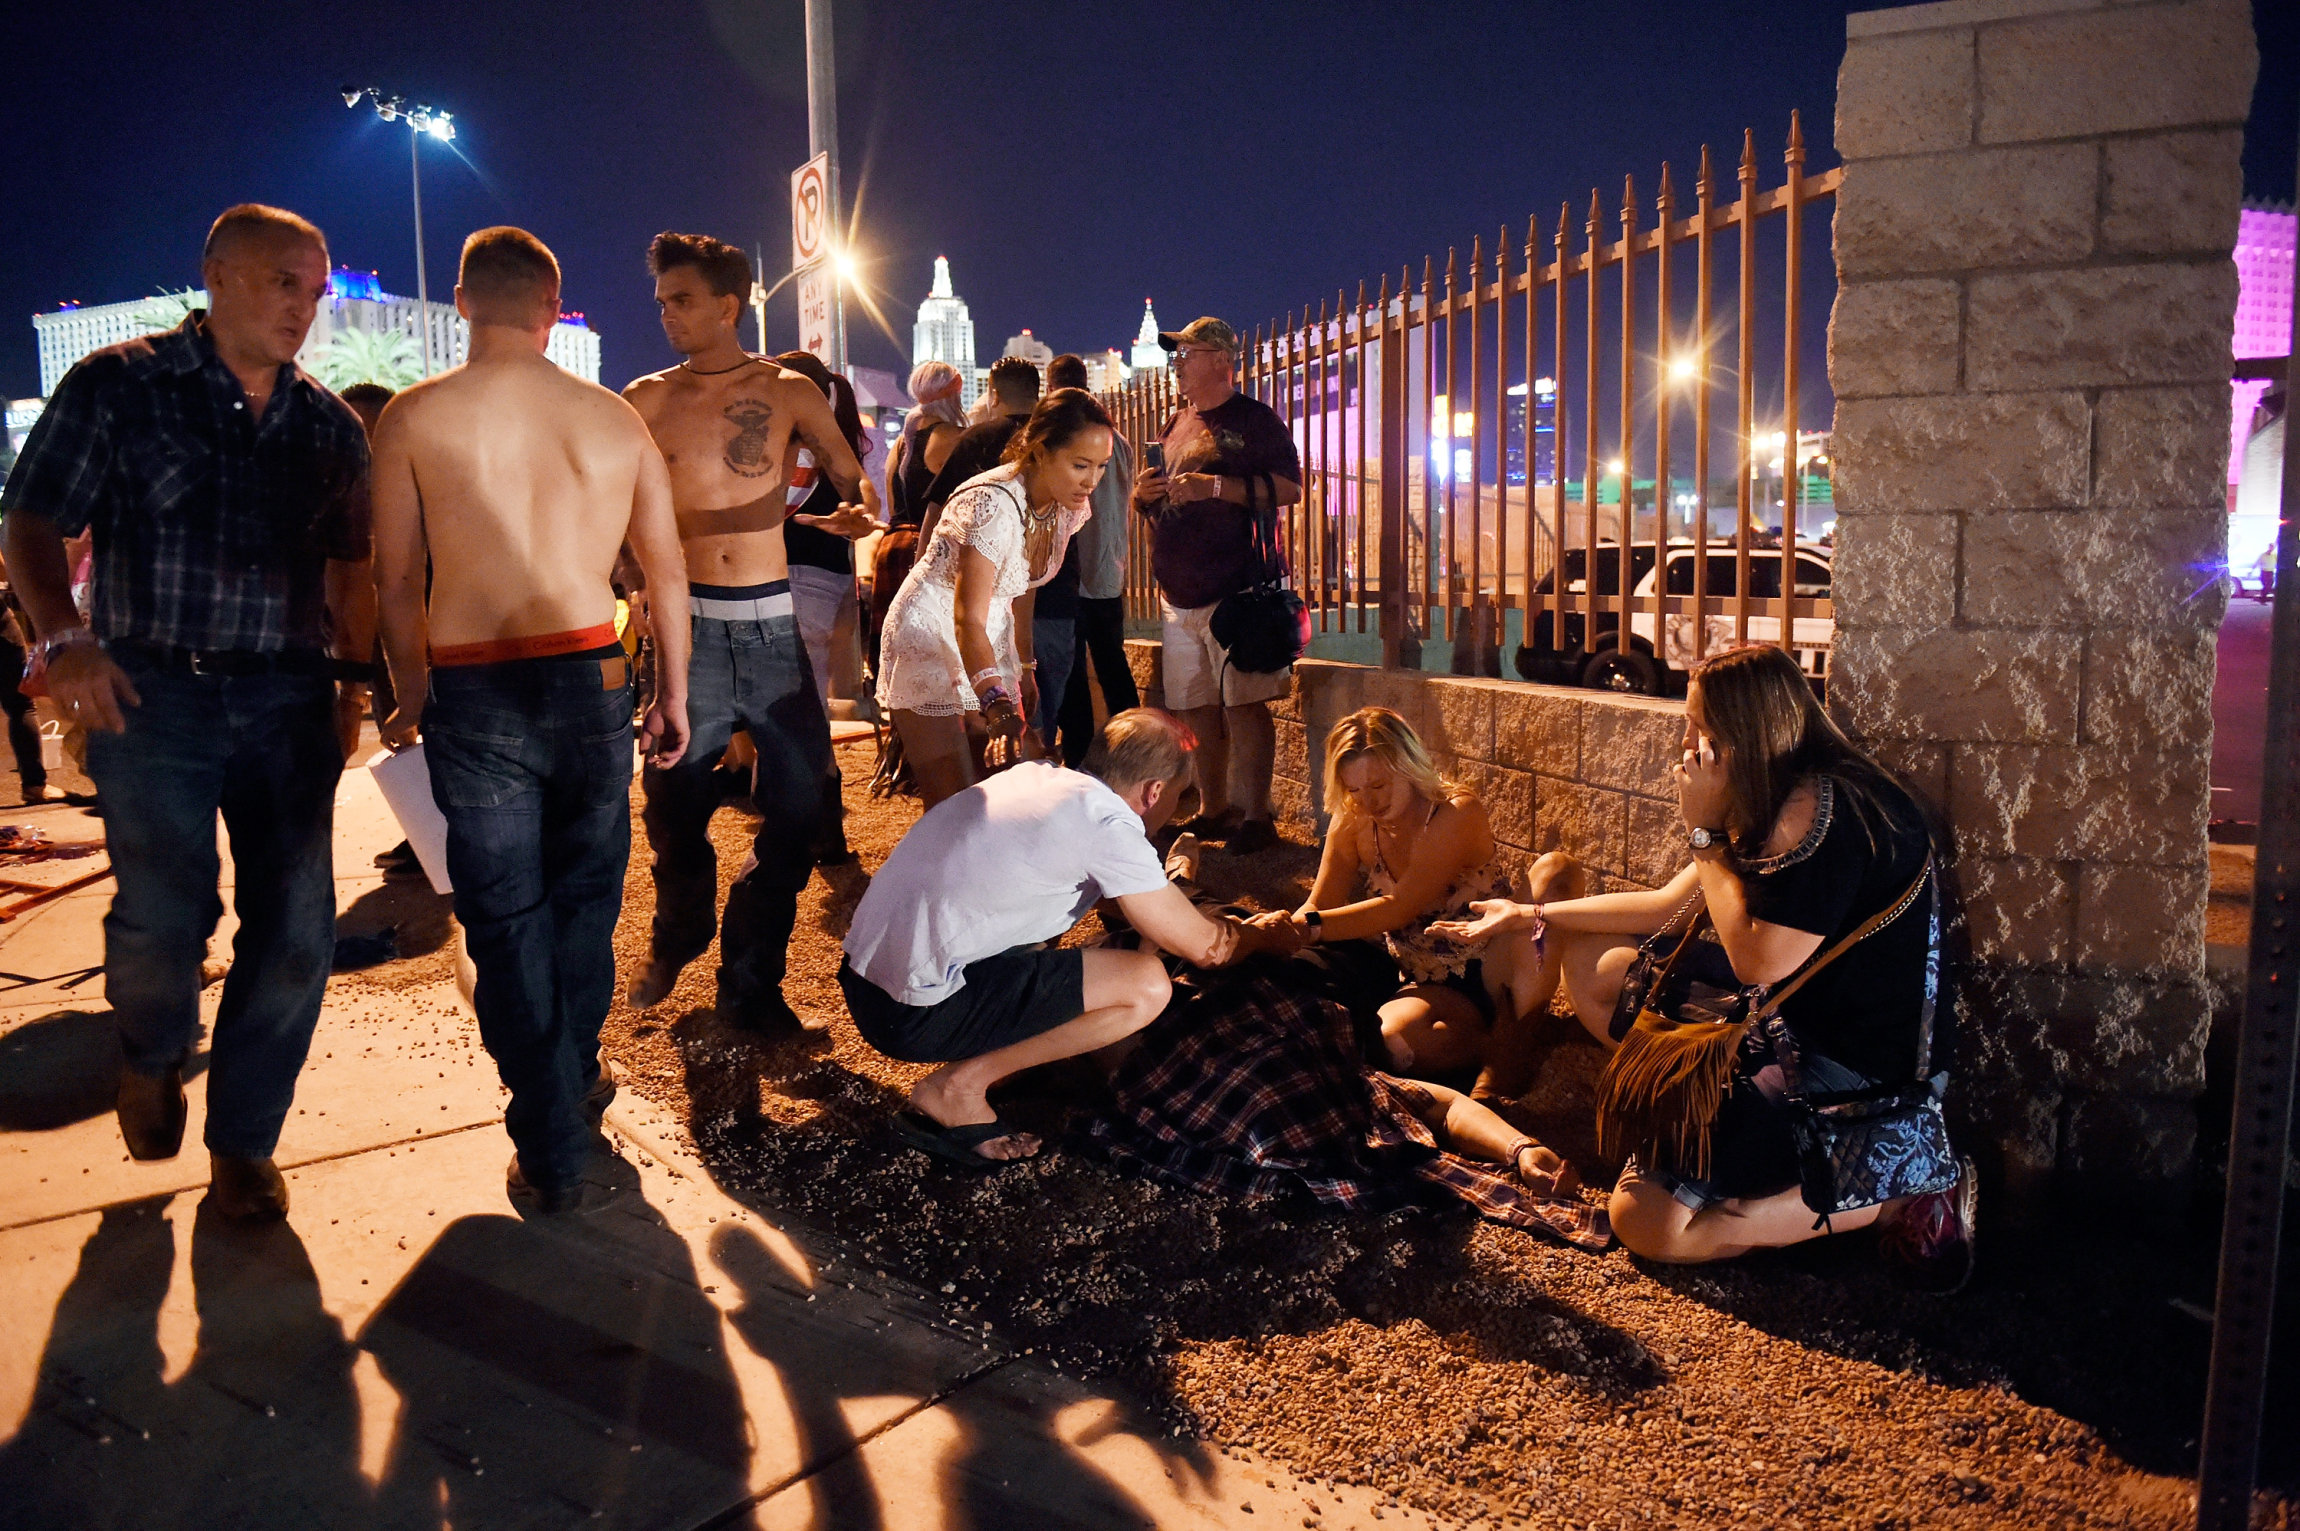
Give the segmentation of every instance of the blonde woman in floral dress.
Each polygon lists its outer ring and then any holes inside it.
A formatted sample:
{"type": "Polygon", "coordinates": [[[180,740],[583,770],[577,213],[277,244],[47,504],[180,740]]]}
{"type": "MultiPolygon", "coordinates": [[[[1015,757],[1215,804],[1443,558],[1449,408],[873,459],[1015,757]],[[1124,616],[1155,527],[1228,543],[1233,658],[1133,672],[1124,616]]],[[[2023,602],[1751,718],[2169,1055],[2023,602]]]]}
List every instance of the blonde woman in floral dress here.
{"type": "MultiPolygon", "coordinates": [[[[1441,776],[1414,729],[1394,710],[1369,706],[1339,721],[1324,742],[1324,801],[1333,817],[1309,899],[1288,918],[1305,941],[1316,943],[1379,938],[1402,975],[1402,987],[1379,1008],[1388,1069],[1421,1076],[1458,1074],[1483,1065],[1485,1090],[1511,1095],[1524,1089],[1522,1033],[1555,988],[1555,974],[1545,971],[1538,929],[1468,942],[1432,930],[1437,921],[1461,921],[1476,902],[1500,897],[1512,880],[1477,795],[1441,776]]],[[[1534,863],[1531,885],[1548,892],[1579,878],[1571,859],[1553,854],[1534,863]]]]}

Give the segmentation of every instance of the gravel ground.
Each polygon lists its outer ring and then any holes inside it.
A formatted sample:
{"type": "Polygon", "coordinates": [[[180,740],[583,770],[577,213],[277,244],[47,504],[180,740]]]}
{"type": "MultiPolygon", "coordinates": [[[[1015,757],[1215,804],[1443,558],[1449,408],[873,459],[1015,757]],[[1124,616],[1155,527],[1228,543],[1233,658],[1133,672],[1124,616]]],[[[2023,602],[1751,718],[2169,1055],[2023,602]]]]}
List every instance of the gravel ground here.
{"type": "MultiPolygon", "coordinates": [[[[1140,1427],[1170,1430],[1323,1480],[1362,1484],[1459,1524],[1550,1526],[2169,1527],[2193,1523],[2191,1483],[2212,1288],[2209,1234],[2040,1216],[2022,1231],[1991,1227],[1980,1279],[1955,1299],[1918,1299],[1891,1287],[1860,1234],[1700,1271],[1587,1255],[1456,1212],[1405,1211],[1369,1220],[1303,1206],[1243,1207],[1121,1178],[1081,1147],[1073,1128],[1093,1080],[1059,1069],[1016,1084],[1003,1107],[1050,1139],[1039,1161],[981,1177],[947,1169],[898,1143],[885,1122],[921,1069],[880,1058],[855,1035],[836,990],[837,942],[819,927],[820,880],[803,897],[787,992],[796,1007],[834,1020],[829,1046],[765,1045],[716,1021],[712,954],[691,966],[668,1001],[642,1016],[617,1003],[605,1039],[624,1086],[675,1110],[724,1189],[851,1258],[944,1295],[952,1314],[1133,1402],[1140,1427]]],[[[1560,1017],[1536,1087],[1512,1114],[1604,1185],[1587,1126],[1598,1052],[1560,1017]]],[[[2291,1528],[2300,1473],[2300,1367],[2286,1359],[2268,1437],[2259,1525],[2291,1528]]],[[[1271,904],[1295,899],[1315,867],[1311,849],[1291,846],[1244,864],[1210,851],[1201,877],[1218,894],[1271,904]]],[[[851,841],[874,867],[916,815],[916,801],[868,798],[869,746],[843,746],[851,841]]],[[[626,977],[643,962],[653,897],[638,843],[616,953],[626,977]]],[[[446,974],[443,947],[364,975],[378,986],[446,974]]],[[[750,824],[730,809],[715,824],[724,878],[740,863],[750,824]]],[[[2286,1285],[2284,1357],[2300,1349],[2300,1278],[2286,1285]]],[[[416,914],[427,893],[394,893],[416,914]]]]}

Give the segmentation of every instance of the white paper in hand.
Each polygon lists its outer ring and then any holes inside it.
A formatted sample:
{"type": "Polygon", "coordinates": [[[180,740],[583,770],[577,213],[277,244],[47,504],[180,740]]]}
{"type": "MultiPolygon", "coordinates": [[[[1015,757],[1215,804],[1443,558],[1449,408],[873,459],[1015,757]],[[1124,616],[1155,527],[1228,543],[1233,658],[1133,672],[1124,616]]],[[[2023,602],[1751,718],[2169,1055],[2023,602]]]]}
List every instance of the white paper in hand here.
{"type": "Polygon", "coordinates": [[[435,800],[421,743],[396,753],[387,752],[373,759],[368,767],[435,892],[445,894],[452,892],[446,861],[447,823],[435,800]]]}

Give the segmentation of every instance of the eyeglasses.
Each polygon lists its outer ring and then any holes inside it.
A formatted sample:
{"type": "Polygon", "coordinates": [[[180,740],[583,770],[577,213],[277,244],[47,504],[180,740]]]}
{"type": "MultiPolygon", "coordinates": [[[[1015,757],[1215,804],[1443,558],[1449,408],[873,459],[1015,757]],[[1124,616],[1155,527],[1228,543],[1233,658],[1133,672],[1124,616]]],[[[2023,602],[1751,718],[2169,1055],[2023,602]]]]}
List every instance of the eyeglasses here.
{"type": "Polygon", "coordinates": [[[1173,354],[1175,362],[1178,363],[1192,356],[1225,356],[1229,354],[1216,348],[1200,348],[1180,347],[1173,354]]]}

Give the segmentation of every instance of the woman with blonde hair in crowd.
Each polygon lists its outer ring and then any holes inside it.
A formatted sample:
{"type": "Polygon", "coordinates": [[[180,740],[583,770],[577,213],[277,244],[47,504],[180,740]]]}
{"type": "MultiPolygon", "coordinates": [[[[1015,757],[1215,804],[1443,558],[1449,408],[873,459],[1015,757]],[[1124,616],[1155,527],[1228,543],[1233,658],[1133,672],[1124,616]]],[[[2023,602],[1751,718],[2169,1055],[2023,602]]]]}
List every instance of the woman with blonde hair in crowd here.
{"type": "Polygon", "coordinates": [[[959,401],[964,389],[964,376],[950,363],[931,359],[912,369],[907,390],[914,401],[888,462],[888,496],[892,523],[896,526],[916,526],[922,520],[925,508],[924,491],[942,467],[966,427],[966,415],[959,401]]]}
{"type": "Polygon", "coordinates": [[[1972,1271],[1972,1166],[1951,1150],[1939,1108],[1947,1077],[1949,999],[1941,993],[1944,893],[1927,816],[1905,786],[1847,738],[1822,708],[1795,660],[1775,646],[1731,650],[1703,664],[1689,685],[1682,762],[1673,767],[1690,863],[1662,889],[1547,902],[1490,901],[1438,930],[1450,940],[1494,940],[1542,929],[1582,1023],[1615,1054],[1599,1087],[1598,1148],[1627,1161],[1610,1203],[1612,1229],[1631,1250],[1654,1261],[1701,1262],[1877,1224],[1881,1249],[1927,1289],[1954,1290],[1972,1271]]]}
{"type": "Polygon", "coordinates": [[[1043,397],[1008,447],[1004,464],[967,481],[954,493],[886,613],[877,701],[892,717],[906,761],[928,809],[976,780],[975,728],[1017,753],[1032,753],[1026,720],[1037,712],[1030,616],[1035,591],[1058,571],[1071,536],[1092,515],[1091,495],[1111,458],[1114,426],[1102,406],[1082,390],[1062,389],[1043,397]]]}
{"type": "MultiPolygon", "coordinates": [[[[1476,794],[1442,777],[1412,725],[1391,709],[1368,706],[1338,721],[1324,741],[1324,800],[1332,820],[1309,899],[1287,918],[1303,940],[1316,944],[1380,938],[1403,984],[1379,1009],[1388,1070],[1424,1076],[1459,1074],[1484,1065],[1486,1091],[1511,1095],[1525,1089],[1523,1034],[1554,988],[1555,973],[1544,974],[1540,945],[1530,928],[1474,938],[1441,934],[1438,922],[1468,918],[1474,902],[1502,898],[1511,884],[1508,869],[1476,794]]],[[[1559,892],[1558,878],[1578,875],[1569,858],[1552,855],[1537,860],[1530,873],[1533,897],[1559,892]]]]}

